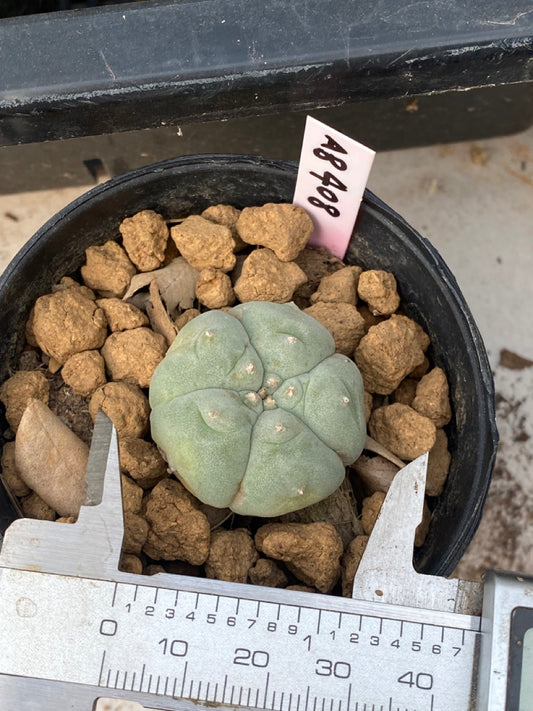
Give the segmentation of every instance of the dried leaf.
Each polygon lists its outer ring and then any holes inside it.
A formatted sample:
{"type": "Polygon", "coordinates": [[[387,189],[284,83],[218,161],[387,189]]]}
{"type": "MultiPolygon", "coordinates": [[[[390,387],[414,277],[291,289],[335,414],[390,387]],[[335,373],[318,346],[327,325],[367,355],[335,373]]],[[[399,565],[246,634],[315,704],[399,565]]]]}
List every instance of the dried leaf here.
{"type": "Polygon", "coordinates": [[[369,494],[378,491],[383,492],[387,492],[394,477],[398,471],[398,466],[381,456],[370,457],[362,455],[352,464],[352,468],[362,483],[365,489],[369,494]]]}
{"type": "Polygon", "coordinates": [[[394,464],[400,469],[404,467],[405,463],[380,443],[374,439],[367,435],[365,442],[364,449],[372,452],[379,455],[394,464]]]}
{"type": "Polygon", "coordinates": [[[40,400],[32,399],[24,412],[16,435],[15,452],[16,465],[21,477],[51,508],[62,516],[76,516],[86,496],[85,472],[88,459],[88,446],[80,439],[40,400]]]}
{"type": "Polygon", "coordinates": [[[131,280],[130,286],[122,299],[127,300],[135,293],[148,285],[155,279],[159,288],[160,294],[166,305],[168,312],[172,313],[177,306],[183,309],[192,307],[195,297],[195,288],[198,277],[198,271],[191,266],[183,257],[177,257],[165,267],[153,271],[136,274],[131,280]]]}
{"type": "Polygon", "coordinates": [[[154,331],[163,335],[169,347],[177,335],[177,329],[166,310],[161,298],[157,282],[155,278],[150,284],[149,292],[150,296],[150,300],[147,304],[147,314],[150,320],[151,326],[154,331]]]}

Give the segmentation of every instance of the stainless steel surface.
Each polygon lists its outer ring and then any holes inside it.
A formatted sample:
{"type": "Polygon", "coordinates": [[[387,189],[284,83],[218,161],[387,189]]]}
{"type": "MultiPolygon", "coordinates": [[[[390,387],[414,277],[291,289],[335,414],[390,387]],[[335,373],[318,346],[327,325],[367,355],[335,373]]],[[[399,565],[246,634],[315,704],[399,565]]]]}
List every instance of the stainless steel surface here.
{"type": "Polygon", "coordinates": [[[136,695],[129,692],[114,692],[115,700],[111,703],[106,703],[108,696],[105,692],[95,693],[94,687],[90,686],[30,678],[13,677],[0,674],[0,710],[5,711],[129,711],[154,711],[199,711],[203,708],[188,702],[179,701],[143,694],[142,701],[131,701],[136,695]],[[117,705],[117,700],[122,702],[121,706],[117,705]]]}
{"type": "Polygon", "coordinates": [[[468,614],[475,614],[481,611],[482,584],[419,574],[415,570],[412,563],[415,530],[422,520],[428,455],[424,454],[400,470],[392,482],[355,577],[352,593],[353,598],[381,603],[468,614]]]}
{"type": "MultiPolygon", "coordinates": [[[[482,621],[483,639],[480,661],[478,711],[508,709],[512,710],[519,707],[512,705],[506,707],[509,676],[513,665],[510,661],[509,654],[511,647],[511,623],[513,612],[518,608],[525,608],[531,611],[533,607],[533,577],[525,577],[497,571],[490,571],[486,574],[482,621]]],[[[520,705],[520,711],[530,711],[531,705],[520,705]]],[[[533,675],[533,668],[527,671],[529,678],[533,675]]],[[[531,624],[533,628],[533,614],[531,624]]]]}
{"type": "Polygon", "coordinates": [[[149,708],[133,701],[113,699],[108,697],[106,698],[102,698],[97,701],[94,711],[156,711],[154,707],[149,708]]]}
{"type": "MultiPolygon", "coordinates": [[[[126,583],[8,569],[0,570],[1,628],[11,642],[0,659],[0,673],[12,680],[5,693],[13,697],[22,677],[93,687],[95,697],[129,691],[135,701],[157,695],[213,705],[257,707],[279,711],[315,711],[322,708],[343,711],[373,707],[441,710],[469,708],[473,664],[480,619],[460,615],[379,605],[345,599],[329,600],[323,596],[274,590],[256,591],[257,599],[240,595],[251,587],[212,582],[210,592],[154,586],[157,581],[136,576],[126,583]]],[[[24,709],[22,687],[18,707],[24,709]]],[[[174,583],[185,582],[175,575],[174,583]]]]}

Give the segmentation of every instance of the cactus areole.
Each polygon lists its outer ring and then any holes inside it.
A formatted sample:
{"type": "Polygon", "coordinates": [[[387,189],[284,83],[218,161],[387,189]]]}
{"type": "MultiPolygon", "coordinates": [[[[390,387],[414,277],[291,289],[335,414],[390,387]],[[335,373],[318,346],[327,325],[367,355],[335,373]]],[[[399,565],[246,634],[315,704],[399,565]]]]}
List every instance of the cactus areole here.
{"type": "Polygon", "coordinates": [[[272,517],[308,506],[325,498],[340,485],[345,475],[345,466],[352,463],[361,453],[366,435],[362,378],[354,362],[345,356],[336,353],[332,336],[320,323],[291,303],[247,302],[226,311],[211,310],[195,318],[182,328],[153,375],[150,386],[151,424],[152,437],[183,484],[201,501],[216,507],[228,507],[238,514],[272,517]]]}

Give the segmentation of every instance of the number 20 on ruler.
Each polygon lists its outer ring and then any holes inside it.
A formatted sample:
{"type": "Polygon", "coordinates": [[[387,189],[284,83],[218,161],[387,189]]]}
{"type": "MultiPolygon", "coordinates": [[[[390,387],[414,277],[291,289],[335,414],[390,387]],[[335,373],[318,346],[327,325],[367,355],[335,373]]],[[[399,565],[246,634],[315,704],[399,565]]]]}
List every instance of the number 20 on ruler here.
{"type": "Polygon", "coordinates": [[[343,258],[349,242],[375,154],[372,150],[309,116],[307,118],[293,203],[305,209],[312,217],[315,227],[309,245],[324,247],[338,258],[343,258]]]}

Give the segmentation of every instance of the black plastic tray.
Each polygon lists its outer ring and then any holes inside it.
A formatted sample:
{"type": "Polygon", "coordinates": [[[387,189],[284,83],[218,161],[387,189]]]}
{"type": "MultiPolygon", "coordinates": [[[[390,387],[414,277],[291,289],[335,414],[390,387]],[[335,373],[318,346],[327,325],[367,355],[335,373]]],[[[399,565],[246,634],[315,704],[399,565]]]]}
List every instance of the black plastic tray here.
{"type": "MultiPolygon", "coordinates": [[[[440,0],[420,2],[385,0],[364,3],[351,0],[268,0],[259,3],[248,0],[158,0],[19,17],[0,21],[0,145],[34,142],[191,122],[280,114],[319,107],[509,84],[527,86],[533,79],[531,57],[533,18],[530,0],[440,0]]],[[[505,122],[505,110],[496,117],[505,122]]]]}

